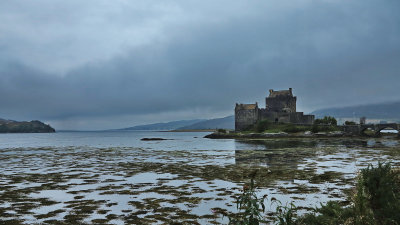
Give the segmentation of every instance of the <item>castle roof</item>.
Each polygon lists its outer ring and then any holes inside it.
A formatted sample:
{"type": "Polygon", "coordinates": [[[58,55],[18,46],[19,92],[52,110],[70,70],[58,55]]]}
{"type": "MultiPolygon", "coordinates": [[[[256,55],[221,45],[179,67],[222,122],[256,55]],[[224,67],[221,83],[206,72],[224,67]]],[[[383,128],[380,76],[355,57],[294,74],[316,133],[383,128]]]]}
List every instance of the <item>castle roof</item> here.
{"type": "Polygon", "coordinates": [[[283,90],[275,91],[271,89],[270,92],[269,97],[273,97],[288,96],[292,97],[293,96],[291,87],[289,90],[283,90]]]}
{"type": "Polygon", "coordinates": [[[257,108],[258,108],[258,104],[257,103],[255,104],[237,104],[237,106],[235,106],[239,109],[252,110],[253,110],[257,108]]]}

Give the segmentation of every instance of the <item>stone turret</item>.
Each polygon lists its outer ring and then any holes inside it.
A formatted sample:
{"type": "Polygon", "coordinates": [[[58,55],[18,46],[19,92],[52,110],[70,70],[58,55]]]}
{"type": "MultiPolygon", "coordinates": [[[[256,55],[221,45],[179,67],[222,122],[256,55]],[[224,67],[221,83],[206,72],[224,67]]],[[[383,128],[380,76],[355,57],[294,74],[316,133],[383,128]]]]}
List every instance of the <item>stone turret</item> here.
{"type": "Polygon", "coordinates": [[[297,99],[294,95],[293,97],[292,88],[289,88],[289,90],[285,90],[275,91],[272,89],[269,90],[269,95],[266,99],[266,110],[272,112],[285,112],[289,113],[296,112],[296,103],[297,99]]]}
{"type": "Polygon", "coordinates": [[[258,121],[259,115],[259,110],[257,101],[255,104],[240,104],[236,103],[235,112],[235,130],[241,130],[245,129],[254,124],[258,121]]]}

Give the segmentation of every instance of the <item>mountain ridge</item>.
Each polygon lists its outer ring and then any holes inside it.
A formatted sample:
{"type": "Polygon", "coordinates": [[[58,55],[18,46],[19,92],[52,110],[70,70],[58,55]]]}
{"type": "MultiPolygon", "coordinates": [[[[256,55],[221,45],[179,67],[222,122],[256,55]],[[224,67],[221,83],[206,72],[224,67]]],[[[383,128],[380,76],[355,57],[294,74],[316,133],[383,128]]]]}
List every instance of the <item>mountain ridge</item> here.
{"type": "Polygon", "coordinates": [[[177,130],[197,130],[216,129],[220,129],[218,128],[225,129],[234,129],[234,116],[232,115],[230,116],[229,116],[221,118],[216,118],[203,121],[186,126],[178,128],[177,130]]]}
{"type": "Polygon", "coordinates": [[[138,130],[174,130],[180,128],[178,127],[183,127],[189,125],[203,121],[205,121],[205,119],[194,119],[192,120],[180,120],[167,122],[155,123],[139,125],[131,127],[116,129],[112,129],[115,130],[121,131],[138,130]]]}
{"type": "Polygon", "coordinates": [[[395,101],[391,102],[377,103],[358,105],[354,106],[339,107],[325,108],[313,111],[311,114],[314,114],[318,118],[325,116],[333,116],[339,118],[364,117],[363,116],[368,118],[375,119],[396,119],[400,120],[400,101],[395,101]]]}

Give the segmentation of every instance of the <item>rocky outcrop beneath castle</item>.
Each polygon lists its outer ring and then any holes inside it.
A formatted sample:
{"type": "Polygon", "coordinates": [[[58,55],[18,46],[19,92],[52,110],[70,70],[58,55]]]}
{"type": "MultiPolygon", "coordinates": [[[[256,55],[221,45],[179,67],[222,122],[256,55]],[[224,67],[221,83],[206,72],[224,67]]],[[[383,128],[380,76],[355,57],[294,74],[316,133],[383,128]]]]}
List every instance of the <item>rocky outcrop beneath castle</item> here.
{"type": "Polygon", "coordinates": [[[0,120],[0,133],[54,133],[55,131],[56,130],[49,125],[43,123],[43,122],[36,120],[28,122],[26,121],[21,122],[10,120],[0,120]]]}
{"type": "Polygon", "coordinates": [[[301,133],[297,133],[293,134],[284,132],[274,133],[243,133],[237,132],[225,133],[215,132],[211,134],[205,136],[205,138],[216,139],[254,139],[277,138],[313,138],[336,137],[354,137],[354,135],[340,131],[328,132],[322,132],[314,133],[307,131],[308,132],[301,133]]]}
{"type": "Polygon", "coordinates": [[[287,137],[291,136],[289,134],[284,132],[276,133],[245,133],[247,134],[241,133],[223,133],[215,132],[211,134],[205,136],[205,138],[216,139],[226,139],[245,138],[263,138],[282,137],[287,137]]]}

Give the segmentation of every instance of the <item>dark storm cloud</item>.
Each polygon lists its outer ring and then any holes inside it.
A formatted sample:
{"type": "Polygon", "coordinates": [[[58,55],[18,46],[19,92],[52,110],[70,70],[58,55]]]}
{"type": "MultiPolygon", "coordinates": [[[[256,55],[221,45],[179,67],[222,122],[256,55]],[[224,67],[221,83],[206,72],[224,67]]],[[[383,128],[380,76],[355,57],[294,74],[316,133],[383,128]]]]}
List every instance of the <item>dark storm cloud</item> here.
{"type": "MultiPolygon", "coordinates": [[[[85,21],[99,21],[111,35],[98,29],[83,32],[82,40],[65,38],[73,34],[73,27],[64,27],[45,26],[39,29],[51,33],[51,29],[59,29],[61,44],[50,35],[44,35],[43,40],[33,35],[32,44],[23,35],[30,37],[31,33],[14,28],[10,35],[3,33],[11,26],[19,26],[18,22],[27,19],[19,14],[9,14],[8,17],[19,18],[14,24],[0,25],[0,50],[0,117],[13,118],[39,118],[51,121],[61,121],[76,118],[97,121],[95,128],[110,127],[112,123],[102,124],[103,118],[114,119],[117,126],[123,125],[118,118],[132,116],[131,124],[144,122],[138,119],[145,115],[155,115],[150,120],[163,120],[162,113],[176,114],[179,120],[183,113],[199,116],[193,111],[206,113],[230,112],[235,102],[260,102],[270,88],[279,89],[293,87],[301,109],[308,111],[323,107],[357,104],[400,99],[398,91],[400,64],[400,16],[397,12],[400,4],[395,1],[291,1],[261,1],[224,4],[224,9],[215,8],[214,2],[203,1],[201,5],[191,1],[179,2],[155,7],[143,6],[136,8],[123,0],[114,4],[129,4],[121,13],[120,9],[113,13],[119,18],[107,20],[104,16],[86,19],[85,21]],[[35,44],[50,44],[47,49],[39,45],[39,51],[35,51],[35,44]],[[27,49],[33,53],[28,58],[25,54],[27,49]],[[129,15],[129,8],[135,16],[129,15]],[[119,41],[118,30],[121,36],[119,41]]],[[[70,3],[64,7],[77,10],[73,17],[78,30],[82,30],[78,19],[89,5],[78,6],[70,3]]],[[[76,124],[76,128],[90,128],[95,126],[76,124]]],[[[61,18],[57,18],[58,23],[72,25],[61,18]]],[[[47,24],[45,19],[36,18],[35,22],[47,24]]],[[[48,11],[48,18],[55,17],[48,11]]]]}

